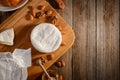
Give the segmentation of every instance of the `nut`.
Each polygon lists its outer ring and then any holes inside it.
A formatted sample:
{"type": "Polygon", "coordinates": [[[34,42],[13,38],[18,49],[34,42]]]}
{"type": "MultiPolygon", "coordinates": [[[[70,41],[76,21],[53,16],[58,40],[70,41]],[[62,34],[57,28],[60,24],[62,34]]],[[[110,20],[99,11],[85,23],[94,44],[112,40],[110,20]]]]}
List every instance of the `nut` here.
{"type": "Polygon", "coordinates": [[[43,57],[40,57],[40,59],[42,62],[42,64],[44,64],[48,61],[45,56],[41,56],[43,57]]]}
{"type": "Polygon", "coordinates": [[[58,25],[57,27],[61,32],[63,30],[62,26],[58,25]]]}
{"type": "Polygon", "coordinates": [[[65,61],[62,60],[61,63],[61,67],[65,67],[66,63],[65,65],[65,61]]]}
{"type": "Polygon", "coordinates": [[[49,54],[51,55],[47,55],[47,60],[52,60],[56,57],[55,56],[54,54],[49,54]]]}
{"type": "Polygon", "coordinates": [[[52,24],[56,24],[58,19],[57,16],[53,16],[52,19],[52,24]]]}
{"type": "Polygon", "coordinates": [[[38,10],[43,10],[41,11],[45,10],[45,6],[44,5],[40,5],[39,7],[38,5],[38,10]]]}
{"type": "Polygon", "coordinates": [[[56,24],[58,19],[58,17],[57,16],[53,16],[52,19],[52,24],[56,24]]]}
{"type": "Polygon", "coordinates": [[[54,64],[58,67],[65,67],[65,65],[66,65],[64,60],[60,61],[59,61],[54,64]]]}
{"type": "Polygon", "coordinates": [[[30,14],[28,12],[28,15],[26,15],[26,19],[29,20],[33,20],[35,18],[30,14]]]}
{"type": "Polygon", "coordinates": [[[30,11],[33,16],[35,17],[35,13],[34,8],[33,6],[29,6],[30,11]]]}
{"type": "Polygon", "coordinates": [[[41,60],[45,60],[45,57],[41,56],[43,57],[40,57],[41,60]]]}
{"type": "Polygon", "coordinates": [[[59,80],[63,80],[63,76],[61,75],[59,75],[59,80]]]}
{"type": "Polygon", "coordinates": [[[32,5],[27,7],[30,9],[28,10],[33,10],[34,8],[32,5]]]}
{"type": "Polygon", "coordinates": [[[30,18],[28,19],[32,20],[35,18],[31,15],[29,15],[30,18]]]}
{"type": "Polygon", "coordinates": [[[49,10],[44,13],[48,16],[50,16],[53,12],[51,10],[49,10]]]}
{"type": "Polygon", "coordinates": [[[52,19],[58,19],[58,17],[57,16],[53,16],[52,19]]]}
{"type": "Polygon", "coordinates": [[[49,60],[45,59],[41,62],[45,63],[48,62],[48,61],[49,60]]]}
{"type": "Polygon", "coordinates": [[[35,17],[35,13],[33,9],[31,12],[34,17],[35,17]]]}
{"type": "Polygon", "coordinates": [[[46,58],[44,61],[45,63],[49,61],[47,60],[46,58]]]}
{"type": "Polygon", "coordinates": [[[61,67],[61,62],[59,61],[58,63],[57,61],[55,65],[58,67],[61,67]]]}
{"type": "Polygon", "coordinates": [[[38,18],[42,17],[44,14],[44,12],[37,12],[35,17],[38,18]]]}
{"type": "Polygon", "coordinates": [[[63,42],[62,41],[61,46],[65,46],[66,44],[67,43],[63,42]]]}
{"type": "Polygon", "coordinates": [[[54,0],[58,7],[58,8],[63,9],[65,8],[65,4],[64,4],[63,0],[54,0]]]}
{"type": "Polygon", "coordinates": [[[57,22],[57,20],[53,19],[52,22],[52,24],[56,24],[57,22]]]}

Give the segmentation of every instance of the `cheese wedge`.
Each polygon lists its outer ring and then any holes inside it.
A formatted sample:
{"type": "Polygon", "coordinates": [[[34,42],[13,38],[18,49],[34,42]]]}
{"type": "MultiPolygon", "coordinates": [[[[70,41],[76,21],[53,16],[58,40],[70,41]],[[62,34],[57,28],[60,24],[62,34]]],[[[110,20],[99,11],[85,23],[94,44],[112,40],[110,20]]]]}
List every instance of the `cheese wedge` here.
{"type": "Polygon", "coordinates": [[[14,32],[13,28],[9,29],[8,29],[0,33],[0,44],[11,45],[13,45],[14,36],[14,32]]]}
{"type": "Polygon", "coordinates": [[[34,48],[40,52],[49,53],[50,53],[58,49],[62,41],[62,37],[61,33],[53,24],[47,23],[42,23],[38,25],[32,30],[31,35],[31,42],[34,48]]]}

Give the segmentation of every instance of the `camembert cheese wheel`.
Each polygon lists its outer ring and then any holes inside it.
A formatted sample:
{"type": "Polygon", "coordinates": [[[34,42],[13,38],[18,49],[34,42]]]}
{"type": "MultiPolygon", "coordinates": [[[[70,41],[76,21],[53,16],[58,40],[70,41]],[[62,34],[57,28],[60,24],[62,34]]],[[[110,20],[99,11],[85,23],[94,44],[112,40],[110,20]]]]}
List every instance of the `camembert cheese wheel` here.
{"type": "Polygon", "coordinates": [[[61,32],[57,29],[59,28],[55,28],[57,27],[52,24],[48,23],[42,23],[38,25],[32,30],[31,35],[31,42],[34,48],[40,52],[49,53],[53,52],[58,49],[62,41],[62,37],[61,32]]]}

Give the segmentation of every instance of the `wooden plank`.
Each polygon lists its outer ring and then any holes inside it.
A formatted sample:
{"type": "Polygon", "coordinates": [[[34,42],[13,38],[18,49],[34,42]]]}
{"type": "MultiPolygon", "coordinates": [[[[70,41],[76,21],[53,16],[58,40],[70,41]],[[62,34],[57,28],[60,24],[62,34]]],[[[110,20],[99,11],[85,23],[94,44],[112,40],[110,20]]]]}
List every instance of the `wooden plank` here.
{"type": "Polygon", "coordinates": [[[95,70],[96,64],[96,26],[95,19],[96,21],[95,6],[96,8],[95,4],[95,0],[74,0],[73,3],[73,28],[75,32],[76,38],[74,45],[72,49],[73,55],[72,59],[73,65],[73,80],[96,80],[96,68],[95,70]]]}
{"type": "Polygon", "coordinates": [[[13,13],[14,12],[0,12],[0,24],[13,13]]]}
{"type": "MultiPolygon", "coordinates": [[[[41,68],[37,65],[36,64],[36,60],[41,57],[39,56],[44,56],[48,54],[44,54],[37,51],[33,48],[31,43],[29,39],[31,30],[38,24],[44,22],[50,23],[50,21],[44,17],[40,19],[35,19],[32,21],[27,21],[25,18],[26,15],[28,10],[28,6],[32,5],[33,6],[36,8],[38,8],[36,7],[40,5],[44,5],[46,6],[46,10],[51,10],[53,11],[53,15],[59,16],[58,17],[58,21],[57,25],[59,25],[63,26],[63,30],[65,33],[63,36],[62,34],[63,40],[66,44],[65,46],[60,46],[60,48],[56,51],[51,54],[54,54],[55,55],[55,59],[44,64],[44,65],[47,69],[49,67],[58,59],[71,47],[73,43],[75,38],[74,33],[72,29],[60,15],[45,1],[43,0],[33,0],[31,1],[25,6],[19,10],[17,11],[13,14],[6,20],[0,25],[0,30],[1,30],[13,27],[15,32],[15,42],[14,46],[8,47],[10,46],[0,45],[0,51],[8,51],[12,52],[15,48],[22,48],[26,49],[30,47],[32,48],[32,68],[31,66],[28,70],[28,80],[35,80],[39,75],[40,77],[40,73],[42,72],[41,68]]],[[[36,11],[37,13],[37,10],[36,11]]]]}
{"type": "MultiPolygon", "coordinates": [[[[72,49],[69,49],[64,56],[59,59],[58,61],[64,60],[66,64],[67,65],[63,68],[58,68],[54,66],[53,65],[50,69],[56,70],[57,72],[63,76],[63,80],[72,80],[72,64],[73,66],[72,61],[72,49]]],[[[72,27],[72,0],[64,0],[64,2],[66,6],[64,10],[61,10],[57,9],[57,10],[66,21],[67,23],[68,21],[68,25],[69,23],[72,27]]]]}
{"type": "Polygon", "coordinates": [[[119,0],[97,0],[97,80],[119,80],[119,0]]]}

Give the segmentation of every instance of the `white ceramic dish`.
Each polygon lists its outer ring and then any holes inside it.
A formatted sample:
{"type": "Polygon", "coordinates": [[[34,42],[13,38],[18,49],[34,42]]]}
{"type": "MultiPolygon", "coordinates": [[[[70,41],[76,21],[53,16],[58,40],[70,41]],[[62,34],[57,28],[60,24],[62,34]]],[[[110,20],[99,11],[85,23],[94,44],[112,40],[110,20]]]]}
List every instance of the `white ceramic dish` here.
{"type": "Polygon", "coordinates": [[[16,6],[14,7],[7,7],[0,5],[0,11],[4,11],[4,12],[8,11],[12,11],[20,8],[26,4],[29,0],[24,0],[16,6]]]}

